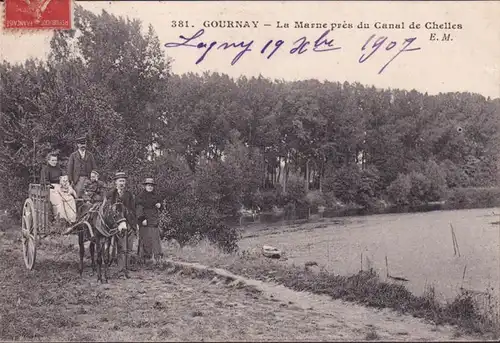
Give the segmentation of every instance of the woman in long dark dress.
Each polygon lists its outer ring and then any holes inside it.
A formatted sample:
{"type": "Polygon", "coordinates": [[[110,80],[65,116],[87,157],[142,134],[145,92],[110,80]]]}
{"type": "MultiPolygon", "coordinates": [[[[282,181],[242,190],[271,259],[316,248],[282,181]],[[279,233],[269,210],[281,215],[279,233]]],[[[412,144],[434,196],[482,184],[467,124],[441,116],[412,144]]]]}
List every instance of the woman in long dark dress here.
{"type": "Polygon", "coordinates": [[[153,178],[146,178],[143,184],[145,188],[136,198],[137,217],[139,225],[139,243],[140,255],[143,260],[149,259],[153,257],[156,259],[160,259],[163,257],[159,227],[159,210],[161,207],[161,200],[159,195],[154,190],[155,183],[153,178]]]}
{"type": "Polygon", "coordinates": [[[55,220],[57,216],[58,210],[58,205],[60,201],[59,197],[55,189],[59,184],[60,178],[62,176],[63,172],[58,163],[58,157],[56,153],[51,152],[47,156],[47,164],[43,165],[41,170],[40,179],[40,184],[45,185],[50,185],[49,199],[51,203],[51,210],[49,214],[51,221],[55,220]]]}

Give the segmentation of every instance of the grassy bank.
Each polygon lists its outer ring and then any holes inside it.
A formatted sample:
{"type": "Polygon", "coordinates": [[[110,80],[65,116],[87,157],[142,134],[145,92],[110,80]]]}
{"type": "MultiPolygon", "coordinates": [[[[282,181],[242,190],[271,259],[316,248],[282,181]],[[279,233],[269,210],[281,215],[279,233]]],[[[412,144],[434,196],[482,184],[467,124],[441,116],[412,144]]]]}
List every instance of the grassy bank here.
{"type": "MultiPolygon", "coordinates": [[[[188,246],[181,249],[175,246],[168,247],[167,251],[177,259],[190,262],[199,262],[205,265],[227,269],[233,273],[257,280],[275,282],[297,291],[303,291],[330,296],[334,299],[340,299],[361,304],[368,307],[393,309],[401,313],[425,319],[438,325],[445,324],[455,325],[465,333],[478,335],[482,338],[495,339],[500,338],[500,330],[498,314],[492,306],[492,301],[484,306],[480,307],[473,294],[465,290],[451,301],[443,304],[437,301],[433,290],[429,289],[423,296],[415,296],[402,285],[384,280],[371,270],[363,271],[351,276],[334,275],[317,267],[293,266],[283,261],[264,258],[259,251],[245,251],[235,254],[225,254],[205,241],[195,246],[188,246]]],[[[21,283],[31,290],[36,289],[41,293],[31,292],[30,302],[23,302],[26,312],[33,306],[38,306],[40,301],[47,301],[49,305],[55,301],[53,295],[47,300],[43,290],[36,286],[36,280],[27,275],[17,255],[15,264],[9,248],[4,257],[7,265],[17,266],[15,271],[5,268],[5,276],[12,274],[22,276],[21,283]]],[[[71,270],[66,260],[40,265],[48,269],[38,271],[48,278],[47,280],[63,283],[70,281],[70,285],[77,282],[74,273],[60,273],[60,269],[71,270]]],[[[11,241],[15,235],[13,231],[1,232],[2,239],[11,241]]],[[[5,293],[9,307],[15,307],[15,302],[18,298],[5,293]]],[[[2,316],[4,320],[11,321],[13,317],[8,313],[2,316]]],[[[70,249],[71,253],[71,260],[76,262],[76,252],[70,249]]],[[[21,334],[31,337],[39,333],[31,332],[21,334]]],[[[57,252],[64,252],[63,246],[57,246],[57,252]]],[[[39,313],[36,320],[42,320],[43,315],[39,313]]],[[[54,323],[58,323],[61,318],[54,318],[54,323]]],[[[34,325],[22,326],[33,329],[34,325]]],[[[77,325],[69,322],[65,326],[77,325]]]]}
{"type": "Polygon", "coordinates": [[[451,301],[444,303],[437,302],[433,288],[429,288],[422,296],[413,295],[405,286],[396,282],[386,282],[372,270],[360,272],[354,275],[348,276],[335,275],[316,267],[311,268],[286,264],[284,261],[267,259],[258,252],[241,252],[237,254],[223,254],[216,248],[208,244],[204,243],[196,246],[174,249],[176,258],[191,262],[202,262],[203,264],[226,269],[236,274],[259,280],[275,282],[297,291],[305,291],[317,294],[329,295],[334,299],[340,299],[376,308],[388,308],[404,314],[427,320],[439,325],[447,324],[456,326],[465,333],[477,335],[483,338],[496,339],[500,338],[500,328],[498,315],[491,300],[488,306],[481,308],[470,291],[464,290],[451,301]]]}

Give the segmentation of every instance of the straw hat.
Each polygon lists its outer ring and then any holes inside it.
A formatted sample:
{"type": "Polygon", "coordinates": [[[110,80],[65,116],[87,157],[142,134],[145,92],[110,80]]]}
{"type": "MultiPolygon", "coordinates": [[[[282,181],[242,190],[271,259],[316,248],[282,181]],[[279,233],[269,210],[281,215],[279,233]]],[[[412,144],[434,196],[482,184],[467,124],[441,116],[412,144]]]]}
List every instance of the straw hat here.
{"type": "Polygon", "coordinates": [[[86,137],[84,136],[80,137],[79,136],[76,140],[76,143],[79,144],[86,144],[86,137]]]}
{"type": "Polygon", "coordinates": [[[144,182],[143,181],[143,185],[156,185],[156,183],[155,183],[153,178],[146,178],[144,182]]]}
{"type": "Polygon", "coordinates": [[[114,176],[114,180],[125,178],[123,179],[127,179],[127,174],[124,172],[116,172],[114,176]]]}

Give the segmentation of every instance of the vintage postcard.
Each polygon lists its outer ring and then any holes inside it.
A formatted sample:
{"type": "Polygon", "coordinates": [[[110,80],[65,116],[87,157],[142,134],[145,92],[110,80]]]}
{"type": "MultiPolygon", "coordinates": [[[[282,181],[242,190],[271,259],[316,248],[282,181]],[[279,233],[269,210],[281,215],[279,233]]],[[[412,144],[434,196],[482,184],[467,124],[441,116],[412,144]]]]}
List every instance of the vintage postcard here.
{"type": "Polygon", "coordinates": [[[328,341],[499,340],[500,334],[500,1],[120,1],[4,0],[1,5],[0,78],[0,341],[91,341],[328,341]]]}

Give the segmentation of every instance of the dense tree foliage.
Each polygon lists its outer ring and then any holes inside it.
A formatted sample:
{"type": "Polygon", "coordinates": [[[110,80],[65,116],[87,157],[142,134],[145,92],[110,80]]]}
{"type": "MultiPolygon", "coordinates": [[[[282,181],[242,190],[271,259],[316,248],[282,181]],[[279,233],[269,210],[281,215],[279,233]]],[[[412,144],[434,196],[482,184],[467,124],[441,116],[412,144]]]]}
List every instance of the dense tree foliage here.
{"type": "MultiPolygon", "coordinates": [[[[74,30],[55,33],[51,43],[51,53],[48,61],[29,60],[22,64],[0,63],[1,87],[0,137],[0,207],[19,210],[33,176],[38,174],[47,152],[57,149],[64,160],[73,149],[75,137],[87,134],[105,180],[117,169],[129,172],[133,189],[137,190],[139,180],[146,176],[155,176],[170,208],[164,215],[163,222],[171,230],[187,230],[186,218],[191,217],[189,227],[199,233],[207,227],[218,233],[221,218],[234,215],[241,206],[270,210],[274,207],[298,207],[352,205],[374,208],[382,201],[402,206],[410,206],[447,199],[452,189],[485,189],[499,185],[500,131],[500,100],[469,93],[423,94],[417,91],[378,89],[357,83],[321,82],[314,80],[288,82],[260,77],[235,79],[216,73],[174,75],[170,74],[170,64],[152,27],[143,28],[140,21],[119,18],[105,12],[97,15],[76,6],[74,30]]],[[[465,197],[473,190],[454,194],[454,199],[465,197]]]]}

